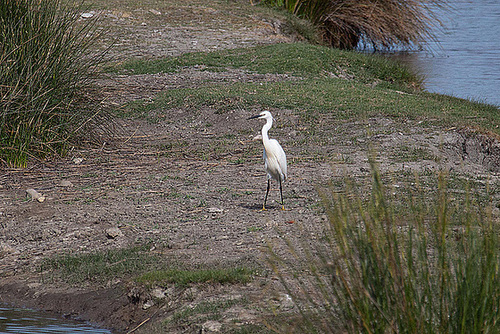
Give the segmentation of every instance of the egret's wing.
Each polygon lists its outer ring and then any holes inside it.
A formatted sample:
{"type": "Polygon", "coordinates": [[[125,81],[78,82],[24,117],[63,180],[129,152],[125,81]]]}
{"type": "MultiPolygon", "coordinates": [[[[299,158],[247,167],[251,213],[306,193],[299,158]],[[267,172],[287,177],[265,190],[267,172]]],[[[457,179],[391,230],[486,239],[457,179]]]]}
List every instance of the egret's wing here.
{"type": "Polygon", "coordinates": [[[284,182],[287,178],[287,164],[286,155],[284,151],[280,145],[281,153],[278,160],[278,161],[280,168],[284,176],[284,182]]]}
{"type": "Polygon", "coordinates": [[[287,164],[286,155],[283,149],[277,140],[271,138],[270,142],[272,149],[273,154],[278,164],[280,172],[284,176],[282,181],[286,180],[287,176],[287,164]]]}
{"type": "Polygon", "coordinates": [[[271,178],[271,174],[269,174],[269,166],[267,164],[267,160],[266,149],[264,149],[264,154],[262,154],[262,158],[264,159],[264,167],[266,170],[267,174],[267,178],[269,179],[271,178]]]}

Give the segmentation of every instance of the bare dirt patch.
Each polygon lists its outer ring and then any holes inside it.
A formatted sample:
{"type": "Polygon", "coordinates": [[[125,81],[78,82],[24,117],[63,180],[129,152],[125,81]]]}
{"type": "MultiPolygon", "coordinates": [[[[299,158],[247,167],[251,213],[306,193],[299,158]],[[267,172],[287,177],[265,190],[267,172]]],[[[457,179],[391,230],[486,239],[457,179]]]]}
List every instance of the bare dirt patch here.
{"type": "MultiPolygon", "coordinates": [[[[261,155],[261,143],[253,140],[263,124],[245,119],[260,110],[234,110],[223,114],[209,108],[187,108],[156,111],[141,119],[120,119],[121,132],[117,138],[99,148],[73,150],[67,158],[37,164],[27,169],[3,169],[0,173],[0,301],[40,308],[89,320],[123,333],[146,321],[137,331],[146,330],[148,324],[167,317],[186,306],[208,301],[247,298],[247,302],[228,307],[217,322],[228,327],[259,322],[259,308],[273,303],[286,308],[285,302],[271,296],[267,287],[276,285],[271,275],[262,275],[246,285],[227,286],[207,285],[181,290],[164,290],[164,302],[146,307],[154,298],[152,292],[126,281],[112,280],[102,287],[72,287],[57,281],[44,281],[40,266],[42,259],[54,255],[123,247],[145,242],[168,245],[162,252],[165,257],[191,264],[229,263],[264,267],[262,250],[268,241],[274,244],[278,253],[288,256],[282,237],[313,243],[322,235],[324,217],[316,188],[332,179],[342,180],[345,174],[359,178],[369,178],[368,153],[373,146],[380,154],[381,169],[395,174],[414,171],[453,170],[465,176],[498,178],[498,144],[455,129],[424,128],[410,120],[405,126],[386,118],[341,122],[324,119],[317,124],[316,132],[327,134],[319,139],[312,138],[297,116],[289,110],[271,110],[277,123],[270,136],[278,138],[287,153],[289,164],[289,179],[284,187],[286,211],[279,210],[277,189],[271,191],[268,211],[260,213],[266,182],[261,155]],[[43,204],[26,197],[26,188],[33,188],[47,196],[43,204]],[[114,236],[109,235],[110,228],[118,228],[121,233],[114,236]]],[[[105,21],[117,39],[116,57],[159,57],[189,52],[295,40],[293,36],[283,35],[278,24],[254,17],[250,20],[221,10],[192,6],[158,9],[159,15],[148,8],[105,12],[105,21]]],[[[214,73],[192,68],[173,74],[111,76],[97,83],[107,97],[106,103],[119,106],[130,101],[153,97],[163,90],[212,84],[288,80],[294,79],[278,75],[262,75],[236,70],[214,73]]],[[[207,323],[191,320],[171,332],[198,332],[207,323]]]]}

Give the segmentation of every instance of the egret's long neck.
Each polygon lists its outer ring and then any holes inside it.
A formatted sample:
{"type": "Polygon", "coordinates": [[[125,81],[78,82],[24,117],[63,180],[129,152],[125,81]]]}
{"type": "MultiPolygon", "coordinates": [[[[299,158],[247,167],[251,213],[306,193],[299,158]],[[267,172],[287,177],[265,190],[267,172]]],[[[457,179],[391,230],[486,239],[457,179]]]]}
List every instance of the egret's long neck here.
{"type": "Polygon", "coordinates": [[[269,130],[272,126],[273,121],[272,118],[268,118],[265,125],[263,126],[262,131],[262,139],[264,144],[269,141],[268,132],[269,130]]]}

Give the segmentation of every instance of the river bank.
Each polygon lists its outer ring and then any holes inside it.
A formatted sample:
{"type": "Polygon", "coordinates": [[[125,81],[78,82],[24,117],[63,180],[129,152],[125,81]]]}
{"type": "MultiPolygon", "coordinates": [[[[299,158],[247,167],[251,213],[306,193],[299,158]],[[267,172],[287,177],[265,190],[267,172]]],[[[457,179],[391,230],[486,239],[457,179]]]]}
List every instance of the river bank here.
{"type": "MultiPolygon", "coordinates": [[[[302,91],[303,75],[236,68],[226,64],[215,72],[206,58],[198,64],[178,68],[172,72],[139,74],[121,69],[96,82],[107,106],[116,109],[117,137],[99,147],[75,149],[67,157],[36,164],[27,169],[5,169],[0,172],[1,235],[0,240],[0,302],[42,309],[87,320],[120,333],[208,332],[265,331],[263,320],[276,309],[286,313],[293,308],[266,262],[265,246],[270,242],[281,255],[289,257],[283,236],[300,243],[321,240],[325,218],[316,187],[332,181],[341,183],[346,174],[361,180],[370,179],[368,155],[375,144],[382,171],[395,176],[401,190],[410,184],[415,174],[432,179],[438,170],[447,170],[453,178],[457,192],[462,190],[464,180],[483,185],[487,179],[493,189],[499,189],[499,146],[494,128],[481,132],[464,125],[450,125],[444,118],[463,107],[472,118],[468,122],[492,123],[481,113],[488,107],[433,95],[396,89],[391,80],[385,81],[365,73],[370,69],[353,54],[341,64],[320,69],[321,78],[308,79],[302,91]],[[268,212],[259,212],[266,187],[261,157],[261,142],[253,140],[262,125],[245,119],[263,108],[270,108],[277,122],[270,133],[281,141],[289,158],[289,179],[284,188],[287,211],[279,210],[277,189],[271,191],[268,212]],[[160,280],[144,283],[137,280],[143,272],[169,268],[197,271],[208,268],[228,269],[238,267],[252,269],[252,280],[226,283],[211,280],[185,285],[160,280]],[[90,266],[98,260],[91,258],[65,271],[65,262],[47,262],[51,257],[92,253],[106,254],[115,249],[130,249],[141,247],[131,255],[105,262],[99,273],[90,266]],[[30,200],[25,193],[30,187],[46,195],[43,202],[30,200]],[[439,108],[444,117],[408,112],[439,108]],[[320,104],[322,90],[331,91],[331,97],[320,104]],[[311,90],[316,82],[321,89],[311,90]]],[[[116,1],[99,14],[110,31],[108,39],[117,38],[112,54],[119,63],[137,57],[175,56],[195,51],[209,51],[285,43],[292,44],[300,39],[278,16],[243,2],[215,4],[197,3],[132,4],[116,1]]],[[[325,54],[318,48],[310,53],[325,54]]]]}

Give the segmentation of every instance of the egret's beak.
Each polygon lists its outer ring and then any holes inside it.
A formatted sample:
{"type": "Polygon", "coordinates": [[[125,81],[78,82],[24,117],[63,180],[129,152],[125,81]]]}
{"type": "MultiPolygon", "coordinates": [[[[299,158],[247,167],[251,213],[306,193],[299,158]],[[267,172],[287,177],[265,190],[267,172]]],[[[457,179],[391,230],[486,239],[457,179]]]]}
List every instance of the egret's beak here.
{"type": "Polygon", "coordinates": [[[259,115],[256,115],[248,118],[247,120],[254,119],[261,117],[260,113],[259,115]]]}

